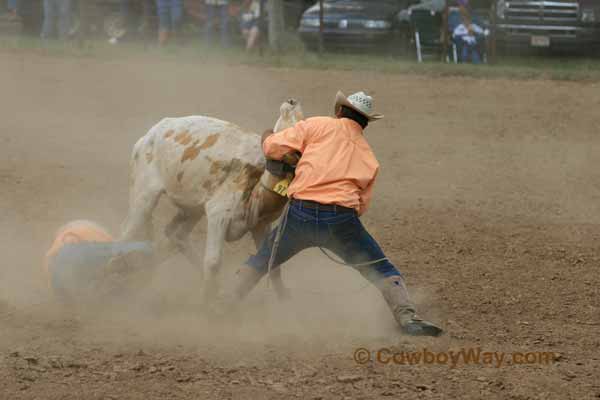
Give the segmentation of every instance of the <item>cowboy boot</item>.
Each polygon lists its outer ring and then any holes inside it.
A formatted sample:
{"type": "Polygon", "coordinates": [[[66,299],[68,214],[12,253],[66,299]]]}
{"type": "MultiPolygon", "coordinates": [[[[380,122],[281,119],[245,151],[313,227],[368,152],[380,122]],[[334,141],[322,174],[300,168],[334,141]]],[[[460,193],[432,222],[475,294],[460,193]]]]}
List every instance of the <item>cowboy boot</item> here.
{"type": "Polygon", "coordinates": [[[210,302],[205,302],[209,313],[216,317],[221,317],[237,315],[240,303],[258,283],[264,274],[249,266],[243,266],[235,274],[233,289],[226,294],[217,299],[213,298],[210,302]]]}
{"type": "Polygon", "coordinates": [[[427,321],[423,320],[416,315],[415,308],[410,300],[407,289],[401,276],[393,276],[384,279],[377,285],[390,309],[395,319],[404,333],[413,336],[438,336],[443,333],[442,329],[427,321]]]}
{"type": "Polygon", "coordinates": [[[242,266],[236,273],[236,277],[237,279],[234,285],[233,294],[233,299],[236,303],[242,301],[251,291],[258,283],[264,275],[264,274],[249,266],[242,266]]]}

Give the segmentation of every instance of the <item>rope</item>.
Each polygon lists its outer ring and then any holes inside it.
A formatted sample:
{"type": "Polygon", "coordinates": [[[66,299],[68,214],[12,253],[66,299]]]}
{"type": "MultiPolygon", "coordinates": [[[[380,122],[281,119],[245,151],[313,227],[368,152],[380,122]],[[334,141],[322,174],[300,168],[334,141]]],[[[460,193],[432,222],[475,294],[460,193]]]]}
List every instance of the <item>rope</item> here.
{"type": "Polygon", "coordinates": [[[385,257],[371,261],[360,263],[353,264],[351,263],[347,263],[343,261],[339,260],[336,259],[332,256],[323,248],[319,246],[318,248],[320,249],[323,254],[333,262],[337,264],[342,265],[353,267],[360,267],[372,265],[385,261],[389,261],[390,260],[386,257],[385,257]]]}
{"type": "Polygon", "coordinates": [[[290,201],[288,200],[284,208],[281,221],[278,227],[273,245],[270,256],[268,266],[268,271],[267,288],[269,288],[269,284],[272,279],[272,271],[275,260],[281,239],[284,229],[287,224],[288,212],[289,214],[290,201]]]}
{"type": "Polygon", "coordinates": [[[267,186],[263,183],[262,182],[261,180],[260,182],[259,182],[262,187],[266,190],[270,192],[279,195],[277,196],[281,196],[280,194],[273,190],[274,189],[267,186]]]}

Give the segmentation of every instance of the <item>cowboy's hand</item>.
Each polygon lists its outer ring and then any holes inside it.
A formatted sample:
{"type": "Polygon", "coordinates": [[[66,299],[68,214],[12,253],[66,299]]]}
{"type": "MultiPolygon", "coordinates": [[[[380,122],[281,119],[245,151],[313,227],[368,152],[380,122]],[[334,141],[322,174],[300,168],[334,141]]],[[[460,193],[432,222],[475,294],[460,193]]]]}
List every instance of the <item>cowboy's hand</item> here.
{"type": "Polygon", "coordinates": [[[289,165],[293,166],[297,165],[301,157],[301,153],[297,152],[293,152],[295,153],[289,153],[284,155],[282,159],[283,162],[289,165]]]}
{"type": "Polygon", "coordinates": [[[272,129],[268,129],[263,132],[261,140],[261,144],[262,142],[263,144],[266,139],[268,137],[274,133],[272,129]]]}

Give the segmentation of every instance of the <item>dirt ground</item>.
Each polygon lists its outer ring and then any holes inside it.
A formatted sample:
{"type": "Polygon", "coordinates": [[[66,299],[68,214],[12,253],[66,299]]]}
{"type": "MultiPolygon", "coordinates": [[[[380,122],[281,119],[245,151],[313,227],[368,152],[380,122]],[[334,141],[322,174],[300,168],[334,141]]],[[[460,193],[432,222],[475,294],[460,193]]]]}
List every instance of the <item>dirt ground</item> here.
{"type": "MultiPolygon", "coordinates": [[[[600,85],[587,83],[439,78],[355,72],[294,70],[194,63],[145,55],[122,60],[53,57],[27,52],[3,52],[0,56],[1,117],[0,186],[2,265],[0,272],[0,399],[377,399],[381,398],[432,399],[600,399],[600,283],[598,242],[600,234],[600,85]],[[264,282],[243,306],[243,313],[231,320],[210,320],[200,310],[198,273],[179,256],[161,265],[151,286],[134,301],[101,311],[75,312],[57,308],[48,292],[40,265],[56,227],[78,217],[102,222],[116,234],[127,210],[128,157],[134,142],[162,117],[200,114],[219,117],[259,132],[273,125],[280,102],[291,96],[300,99],[308,116],[331,113],[332,100],[339,87],[348,92],[363,89],[372,93],[385,119],[370,126],[366,134],[382,166],[373,204],[363,221],[404,275],[423,316],[440,323],[448,333],[438,339],[401,336],[377,291],[365,285],[358,273],[327,261],[318,251],[305,252],[284,266],[284,279],[292,289],[292,300],[280,304],[264,282]],[[554,353],[553,362],[486,364],[405,363],[355,362],[352,355],[359,348],[385,352],[444,353],[479,348],[485,352],[554,353]]],[[[228,245],[222,276],[226,282],[252,248],[250,239],[228,245]]],[[[168,205],[159,206],[158,223],[174,213],[168,205]]],[[[203,228],[195,234],[200,248],[203,244],[203,228]]]]}

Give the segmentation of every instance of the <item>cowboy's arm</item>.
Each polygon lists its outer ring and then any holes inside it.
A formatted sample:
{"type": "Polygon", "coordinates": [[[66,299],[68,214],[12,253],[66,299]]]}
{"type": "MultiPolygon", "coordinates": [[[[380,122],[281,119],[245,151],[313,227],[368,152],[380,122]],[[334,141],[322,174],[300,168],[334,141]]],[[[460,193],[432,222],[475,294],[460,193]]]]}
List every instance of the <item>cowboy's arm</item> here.
{"type": "Polygon", "coordinates": [[[366,212],[370,204],[372,197],[373,189],[376,178],[378,173],[378,168],[373,177],[365,189],[361,192],[359,200],[360,200],[360,205],[357,211],[358,215],[361,216],[366,212]]]}
{"type": "Polygon", "coordinates": [[[300,121],[295,126],[276,133],[265,132],[262,143],[263,151],[266,157],[275,160],[281,160],[288,154],[297,152],[302,153],[306,146],[306,142],[310,128],[307,121],[300,121]]]}

